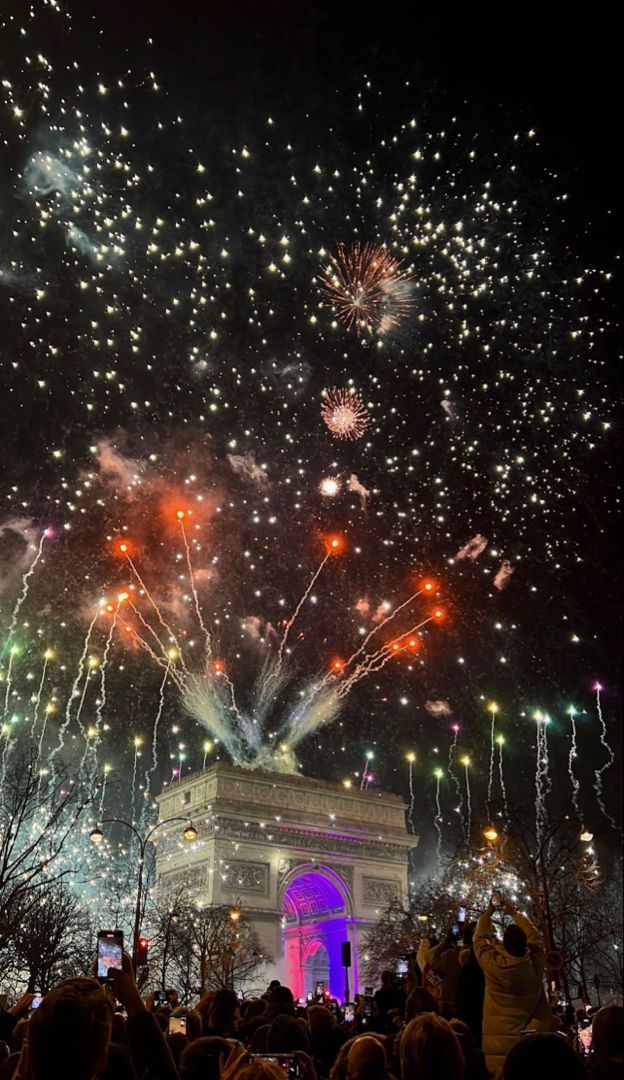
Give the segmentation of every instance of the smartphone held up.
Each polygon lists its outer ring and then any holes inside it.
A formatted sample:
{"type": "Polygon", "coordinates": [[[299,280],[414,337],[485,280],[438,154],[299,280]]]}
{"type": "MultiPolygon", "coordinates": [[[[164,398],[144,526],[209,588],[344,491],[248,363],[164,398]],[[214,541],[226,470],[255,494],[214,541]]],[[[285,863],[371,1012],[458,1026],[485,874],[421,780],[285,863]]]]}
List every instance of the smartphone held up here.
{"type": "Polygon", "coordinates": [[[97,979],[106,980],[109,974],[109,969],[121,970],[123,959],[123,932],[118,930],[100,930],[97,937],[97,979]]]}

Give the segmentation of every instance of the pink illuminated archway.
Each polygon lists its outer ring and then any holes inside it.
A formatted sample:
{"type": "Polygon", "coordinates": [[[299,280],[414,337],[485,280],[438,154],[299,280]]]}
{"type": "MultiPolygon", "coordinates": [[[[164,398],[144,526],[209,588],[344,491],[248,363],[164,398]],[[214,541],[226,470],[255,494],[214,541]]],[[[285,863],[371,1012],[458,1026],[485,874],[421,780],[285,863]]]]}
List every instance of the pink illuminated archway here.
{"type": "MultiPolygon", "coordinates": [[[[352,902],[347,885],[337,873],[329,867],[315,864],[307,864],[292,871],[284,880],[281,891],[282,931],[282,946],[284,966],[284,980],[296,997],[305,997],[308,991],[314,992],[320,980],[335,998],[344,999],[345,973],[342,964],[342,942],[349,941],[352,947],[352,957],[356,955],[355,926],[352,914],[352,902]]],[[[356,973],[353,969],[350,974],[350,983],[353,991],[356,985],[356,973]]]]}

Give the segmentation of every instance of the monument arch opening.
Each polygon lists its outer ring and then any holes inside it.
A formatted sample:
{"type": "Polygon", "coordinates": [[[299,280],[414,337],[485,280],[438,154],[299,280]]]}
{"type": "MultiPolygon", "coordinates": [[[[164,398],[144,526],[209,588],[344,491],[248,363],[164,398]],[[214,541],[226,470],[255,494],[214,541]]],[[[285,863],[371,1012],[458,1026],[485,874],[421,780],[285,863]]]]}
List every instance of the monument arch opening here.
{"type": "MultiPolygon", "coordinates": [[[[285,981],[291,988],[296,997],[305,997],[308,992],[315,992],[319,982],[335,997],[343,998],[345,986],[345,973],[342,964],[342,942],[351,942],[352,956],[356,956],[355,925],[353,919],[353,904],[347,885],[336,872],[325,866],[308,865],[298,867],[289,873],[282,883],[281,893],[282,929],[282,951],[285,981]]],[[[349,983],[355,986],[355,971],[349,983]]]]}

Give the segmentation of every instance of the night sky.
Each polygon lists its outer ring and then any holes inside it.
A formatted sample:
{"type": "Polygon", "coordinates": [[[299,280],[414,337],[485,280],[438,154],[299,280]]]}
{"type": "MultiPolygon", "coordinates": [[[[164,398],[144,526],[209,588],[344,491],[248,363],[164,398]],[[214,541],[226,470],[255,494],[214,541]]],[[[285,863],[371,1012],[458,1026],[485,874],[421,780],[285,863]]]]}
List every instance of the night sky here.
{"type": "MultiPolygon", "coordinates": [[[[407,794],[407,753],[415,752],[416,822],[431,838],[436,767],[443,766],[442,807],[449,839],[456,829],[456,791],[446,771],[454,724],[460,726],[453,762],[469,753],[475,813],[484,816],[493,700],[511,801],[530,804],[535,766],[536,709],[547,715],[551,813],[571,812],[569,707],[577,710],[581,815],[610,843],[615,834],[596,803],[595,776],[614,747],[618,759],[603,779],[607,814],[619,817],[621,599],[619,583],[620,333],[613,26],[573,22],[550,26],[519,11],[507,24],[408,5],[232,3],[217,13],[201,3],[84,3],[3,4],[0,300],[2,304],[0,541],[5,723],[23,741],[46,719],[45,741],[79,761],[90,738],[89,763],[119,780],[152,767],[151,790],[201,765],[216,724],[258,737],[265,763],[287,739],[305,774],[357,783],[370,749],[370,783],[407,794]],[[332,257],[358,243],[384,247],[404,273],[404,308],[389,326],[345,326],[322,287],[332,257]],[[398,656],[381,655],[315,730],[314,702],[350,674],[337,669],[376,627],[370,652],[399,642],[398,656]],[[322,420],[323,394],[335,387],[361,398],[367,424],[359,439],[339,439],[322,420]],[[201,725],[180,703],[190,679],[208,685],[213,719],[201,725]],[[383,628],[378,625],[425,580],[436,584],[383,628]],[[341,537],[292,625],[288,623],[334,537],[341,537]],[[607,729],[601,742],[597,680],[607,729]]],[[[383,294],[390,315],[396,285],[383,294]]]]}

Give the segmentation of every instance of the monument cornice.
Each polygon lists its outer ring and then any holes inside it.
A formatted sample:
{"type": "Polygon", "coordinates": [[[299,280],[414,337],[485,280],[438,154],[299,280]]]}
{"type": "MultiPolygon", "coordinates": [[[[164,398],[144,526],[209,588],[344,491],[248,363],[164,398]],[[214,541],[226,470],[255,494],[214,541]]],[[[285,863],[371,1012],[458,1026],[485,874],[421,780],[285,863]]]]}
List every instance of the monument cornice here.
{"type": "Polygon", "coordinates": [[[161,817],[165,818],[185,806],[193,817],[209,814],[220,816],[221,807],[226,807],[229,815],[240,815],[241,819],[264,820],[273,830],[280,822],[283,827],[321,829],[330,833],[339,829],[347,838],[354,830],[372,840],[382,833],[385,840],[395,837],[400,842],[405,840],[405,804],[399,796],[377,791],[346,790],[342,785],[294,775],[269,773],[258,770],[251,771],[219,762],[203,772],[191,775],[163,792],[157,799],[161,817]],[[328,828],[328,820],[337,824],[328,828]]]}

